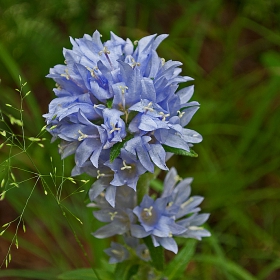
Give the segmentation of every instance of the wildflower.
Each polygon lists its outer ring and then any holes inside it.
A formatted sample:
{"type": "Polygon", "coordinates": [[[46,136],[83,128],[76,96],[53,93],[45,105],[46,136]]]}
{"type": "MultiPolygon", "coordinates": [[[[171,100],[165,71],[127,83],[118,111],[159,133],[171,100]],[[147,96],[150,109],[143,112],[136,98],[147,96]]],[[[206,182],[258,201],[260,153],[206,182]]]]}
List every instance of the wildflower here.
{"type": "Polygon", "coordinates": [[[121,262],[129,258],[129,253],[127,249],[122,245],[118,243],[114,242],[111,242],[111,247],[104,250],[106,254],[110,256],[109,263],[116,263],[121,262]]]}
{"type": "Polygon", "coordinates": [[[114,207],[108,202],[103,193],[96,197],[90,200],[94,201],[89,205],[101,209],[93,212],[96,219],[107,224],[99,229],[92,234],[98,238],[105,238],[119,234],[120,235],[127,233],[130,231],[131,224],[136,222],[136,218],[132,210],[136,204],[136,197],[135,192],[133,189],[126,186],[120,186],[116,194],[114,207]]]}
{"type": "MultiPolygon", "coordinates": [[[[56,97],[49,105],[49,112],[44,115],[47,123],[47,129],[53,136],[53,140],[61,138],[60,151],[63,158],[75,153],[75,167],[73,172],[84,170],[85,164],[90,172],[96,174],[103,163],[110,169],[109,173],[112,179],[105,191],[111,193],[105,196],[113,206],[117,188],[123,184],[135,189],[139,176],[146,172],[154,172],[155,166],[167,171],[166,161],[168,156],[166,151],[166,147],[185,150],[189,152],[192,145],[201,141],[202,137],[195,131],[185,128],[200,105],[194,101],[190,102],[194,88],[190,86],[177,91],[179,83],[192,80],[192,78],[180,75],[180,62],[170,60],[166,61],[159,57],[156,50],[160,44],[168,35],[150,35],[139,40],[135,50],[130,39],[124,40],[111,32],[111,39],[104,43],[100,40],[101,34],[96,30],[92,36],[86,35],[79,39],[70,39],[73,46],[72,50],[64,49],[65,65],[57,65],[51,69],[48,77],[53,79],[57,86],[54,90],[56,97]]],[[[100,184],[96,194],[101,190],[100,184]]]]}
{"type": "Polygon", "coordinates": [[[160,245],[166,249],[177,253],[178,247],[173,237],[178,236],[188,238],[193,238],[201,240],[201,237],[205,237],[210,236],[210,232],[200,226],[209,219],[209,214],[197,214],[201,210],[198,206],[202,201],[204,197],[196,196],[190,197],[191,190],[190,183],[192,182],[192,178],[187,178],[181,181],[175,168],[171,168],[167,174],[164,183],[164,189],[161,197],[154,200],[147,196],[144,197],[140,205],[134,208],[133,212],[137,215],[140,224],[131,225],[132,235],[139,238],[151,235],[154,246],[156,247],[160,245]]]}
{"type": "Polygon", "coordinates": [[[174,236],[178,236],[188,238],[193,238],[201,240],[201,237],[207,237],[211,235],[210,232],[200,226],[207,221],[210,215],[211,214],[197,214],[201,210],[199,206],[204,198],[200,196],[190,196],[191,190],[190,184],[192,183],[193,179],[191,178],[187,178],[183,180],[180,179],[175,168],[171,168],[166,177],[164,183],[164,188],[163,193],[161,197],[169,197],[169,201],[167,207],[168,211],[170,215],[174,215],[175,220],[178,225],[182,226],[187,230],[180,234],[174,234],[174,236]]]}
{"type": "Polygon", "coordinates": [[[126,247],[120,244],[115,242],[111,242],[111,247],[104,250],[105,253],[109,256],[110,256],[109,263],[115,263],[122,262],[125,260],[129,259],[130,256],[132,252],[141,259],[146,262],[150,260],[150,256],[149,251],[147,247],[144,243],[139,243],[139,239],[129,236],[124,236],[124,240],[126,245],[126,247]]]}
{"type": "Polygon", "coordinates": [[[168,200],[164,198],[159,198],[154,201],[154,200],[146,195],[141,202],[140,206],[135,207],[133,211],[139,219],[140,225],[136,224],[132,226],[132,235],[138,238],[142,238],[150,235],[152,238],[155,247],[162,245],[165,249],[173,251],[175,253],[177,253],[178,249],[177,245],[173,238],[172,239],[173,235],[178,235],[183,233],[187,230],[182,226],[176,224],[174,218],[170,216],[168,212],[167,205],[168,200]]]}
{"type": "MultiPolygon", "coordinates": [[[[164,189],[161,197],[154,200],[146,194],[139,206],[137,204],[136,193],[133,189],[126,186],[119,187],[115,198],[116,203],[114,208],[107,202],[102,194],[93,199],[93,203],[90,205],[101,209],[94,212],[94,216],[100,221],[108,223],[92,234],[98,238],[104,238],[118,234],[132,237],[135,240],[151,236],[154,247],[161,246],[175,253],[178,253],[178,247],[174,237],[178,236],[188,238],[194,238],[199,240],[203,237],[211,236],[209,232],[201,226],[209,218],[209,214],[199,214],[200,210],[199,205],[202,201],[204,197],[196,196],[190,197],[192,178],[180,179],[175,168],[171,168],[164,181],[164,189]]],[[[137,246],[130,245],[130,247],[136,248],[137,246]]]]}
{"type": "Polygon", "coordinates": [[[132,249],[134,249],[133,250],[139,258],[147,262],[151,260],[149,251],[147,247],[144,243],[140,243],[139,239],[136,238],[131,236],[124,236],[124,240],[126,245],[132,249]]]}

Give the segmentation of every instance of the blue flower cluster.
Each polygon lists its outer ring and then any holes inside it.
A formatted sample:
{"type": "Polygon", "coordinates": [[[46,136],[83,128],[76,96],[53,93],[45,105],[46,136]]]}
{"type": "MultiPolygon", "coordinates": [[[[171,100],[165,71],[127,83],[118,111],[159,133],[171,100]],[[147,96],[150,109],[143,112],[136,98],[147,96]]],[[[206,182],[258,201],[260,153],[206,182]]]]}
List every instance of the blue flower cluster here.
{"type": "MultiPolygon", "coordinates": [[[[123,185],[135,190],[139,176],[147,172],[154,172],[155,166],[167,171],[166,160],[166,147],[189,151],[192,144],[200,142],[202,138],[200,134],[185,127],[198,109],[198,103],[194,101],[189,101],[195,89],[191,86],[178,90],[179,83],[189,81],[193,78],[180,75],[180,62],[170,60],[166,61],[158,56],[156,49],[167,35],[152,35],[143,38],[136,43],[137,47],[128,39],[124,40],[111,32],[111,39],[104,43],[100,40],[101,34],[96,30],[93,35],[85,35],[80,39],[71,39],[72,50],[64,49],[65,65],[56,65],[47,77],[52,78],[56,83],[55,93],[57,97],[49,104],[49,111],[45,116],[48,130],[53,136],[53,140],[58,138],[62,140],[60,144],[60,152],[63,158],[75,153],[75,167],[71,175],[76,175],[86,172],[97,178],[91,189],[91,197],[94,199],[105,190],[105,198],[113,208],[117,195],[115,191],[123,185]]],[[[141,205],[130,213],[130,217],[139,216],[142,230],[138,226],[133,228],[134,235],[143,236],[145,231],[153,236],[154,244],[160,244],[167,248],[174,246],[172,238],[160,235],[150,224],[157,223],[161,225],[163,220],[171,220],[171,210],[163,210],[168,199],[164,197],[152,202],[150,198],[146,197],[141,205]],[[150,217],[154,217],[153,213],[158,211],[162,214],[159,220],[151,221],[150,217]],[[152,207],[153,211],[144,210],[152,207]]],[[[185,224],[174,225],[174,221],[169,225],[174,235],[184,235],[185,224]]]]}
{"type": "MultiPolygon", "coordinates": [[[[92,203],[88,205],[100,209],[93,212],[95,217],[100,221],[108,224],[98,229],[93,235],[98,238],[107,238],[119,234],[128,237],[138,239],[151,236],[155,248],[160,245],[166,249],[171,251],[177,253],[178,247],[173,237],[195,238],[199,240],[203,237],[211,236],[209,232],[201,226],[208,218],[210,214],[198,214],[201,209],[197,206],[202,202],[203,197],[197,196],[190,197],[192,178],[180,179],[175,168],[171,168],[165,179],[162,196],[154,200],[146,194],[139,206],[137,203],[136,193],[130,188],[126,186],[120,187],[116,197],[116,204],[114,208],[106,201],[104,193],[95,198],[91,197],[92,203]]],[[[128,251],[124,246],[113,244],[112,248],[105,251],[112,257],[111,262],[120,262],[129,257],[128,251]]],[[[144,244],[137,244],[133,247],[141,246],[142,250],[136,249],[137,255],[142,258],[142,252],[146,250],[144,244]]]]}

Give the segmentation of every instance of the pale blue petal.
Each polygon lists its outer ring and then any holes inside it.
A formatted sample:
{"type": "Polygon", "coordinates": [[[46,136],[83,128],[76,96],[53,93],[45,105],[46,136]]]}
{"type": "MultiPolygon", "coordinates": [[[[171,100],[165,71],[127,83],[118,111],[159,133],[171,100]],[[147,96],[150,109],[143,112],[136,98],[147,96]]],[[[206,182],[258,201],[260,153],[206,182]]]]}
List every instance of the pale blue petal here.
{"type": "Polygon", "coordinates": [[[149,235],[151,234],[147,232],[146,232],[143,227],[142,227],[139,225],[134,224],[132,225],[131,226],[131,235],[138,238],[143,238],[148,236],[149,235]]]}
{"type": "Polygon", "coordinates": [[[152,144],[151,147],[150,151],[149,149],[149,154],[151,158],[152,161],[160,168],[164,170],[168,170],[168,168],[165,163],[166,152],[165,151],[162,146],[163,145],[157,144],[152,144]]]}
{"type": "Polygon", "coordinates": [[[106,192],[105,197],[109,204],[113,207],[115,207],[115,202],[116,192],[116,188],[118,187],[113,186],[109,186],[106,188],[106,192]]]}
{"type": "Polygon", "coordinates": [[[157,239],[161,246],[165,248],[167,250],[174,252],[176,255],[178,252],[178,246],[174,239],[172,238],[164,237],[166,238],[159,238],[157,239]]]}

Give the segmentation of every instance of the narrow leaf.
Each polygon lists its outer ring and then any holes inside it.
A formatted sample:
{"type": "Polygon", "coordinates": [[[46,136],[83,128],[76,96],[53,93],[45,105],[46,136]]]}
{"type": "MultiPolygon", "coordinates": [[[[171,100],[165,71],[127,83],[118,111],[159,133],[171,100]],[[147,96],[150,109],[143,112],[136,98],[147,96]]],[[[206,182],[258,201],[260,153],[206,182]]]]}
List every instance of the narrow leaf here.
{"type": "Polygon", "coordinates": [[[130,262],[128,261],[123,261],[125,262],[117,263],[117,264],[115,268],[114,277],[115,280],[125,280],[130,279],[128,275],[131,273],[130,270],[132,267],[130,262]]]}
{"type": "Polygon", "coordinates": [[[154,247],[152,240],[150,236],[143,238],[143,239],[149,250],[152,261],[152,264],[157,270],[162,271],[164,268],[164,250],[162,246],[154,247]]]}
{"type": "Polygon", "coordinates": [[[16,277],[20,279],[45,279],[47,280],[52,279],[56,279],[55,277],[55,273],[49,270],[47,271],[26,270],[24,269],[8,269],[4,270],[0,270],[0,278],[2,279],[6,279],[6,277],[16,277]]]}
{"type": "Polygon", "coordinates": [[[121,149],[127,141],[129,141],[134,136],[130,135],[128,136],[124,139],[123,140],[122,142],[119,142],[115,144],[111,147],[110,156],[110,162],[112,162],[119,156],[121,149]]]}
{"type": "Polygon", "coordinates": [[[70,271],[65,272],[57,276],[57,279],[70,280],[96,280],[98,279],[95,274],[93,270],[89,268],[87,269],[78,269],[70,271]]]}
{"type": "Polygon", "coordinates": [[[112,108],[113,100],[114,99],[110,99],[106,101],[108,102],[106,104],[108,108],[112,108]]]}
{"type": "Polygon", "coordinates": [[[135,264],[136,265],[132,265],[129,269],[125,280],[129,280],[133,277],[132,276],[136,275],[137,271],[138,273],[139,265],[135,264]]]}
{"type": "Polygon", "coordinates": [[[239,280],[257,280],[257,278],[250,273],[250,272],[243,268],[238,264],[232,261],[225,258],[221,258],[217,257],[214,255],[200,255],[194,257],[194,260],[199,262],[208,263],[214,266],[226,268],[225,269],[232,274],[237,276],[239,280]]]}
{"type": "Polygon", "coordinates": [[[164,275],[166,275],[168,278],[170,280],[178,278],[183,275],[184,272],[193,255],[195,251],[195,246],[197,241],[193,239],[189,239],[191,240],[188,240],[184,248],[182,248],[179,252],[174,258],[168,265],[165,270],[164,275]]]}
{"type": "Polygon", "coordinates": [[[162,145],[165,151],[168,152],[169,152],[179,155],[194,157],[198,157],[198,154],[193,150],[191,148],[189,152],[182,149],[172,147],[164,145],[162,145]]]}

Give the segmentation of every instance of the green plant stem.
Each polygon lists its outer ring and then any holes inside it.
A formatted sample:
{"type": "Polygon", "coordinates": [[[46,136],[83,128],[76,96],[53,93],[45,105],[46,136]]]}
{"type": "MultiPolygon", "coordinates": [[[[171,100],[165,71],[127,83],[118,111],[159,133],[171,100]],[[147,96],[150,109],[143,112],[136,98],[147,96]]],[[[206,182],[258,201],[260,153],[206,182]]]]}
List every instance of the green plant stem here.
{"type": "Polygon", "coordinates": [[[150,182],[156,178],[159,174],[161,170],[159,168],[155,168],[154,174],[149,172],[142,175],[140,177],[137,184],[137,203],[140,204],[144,196],[144,195],[149,193],[150,182]]]}

